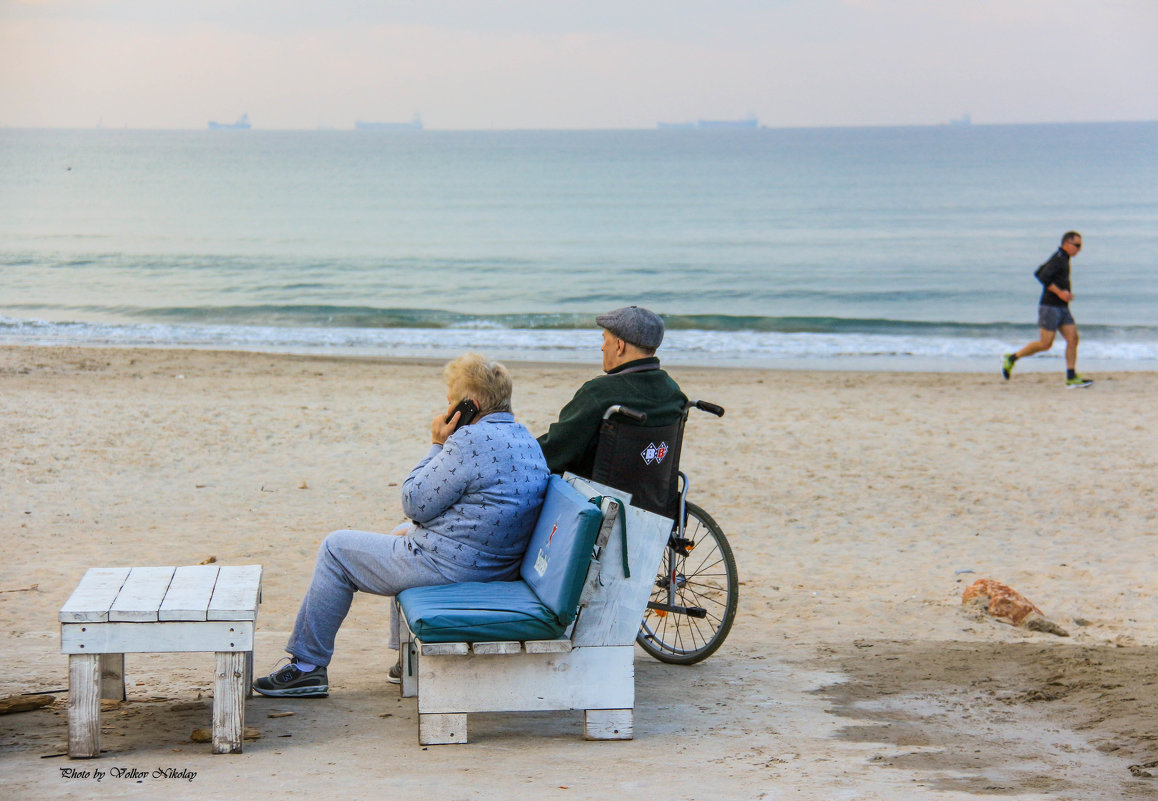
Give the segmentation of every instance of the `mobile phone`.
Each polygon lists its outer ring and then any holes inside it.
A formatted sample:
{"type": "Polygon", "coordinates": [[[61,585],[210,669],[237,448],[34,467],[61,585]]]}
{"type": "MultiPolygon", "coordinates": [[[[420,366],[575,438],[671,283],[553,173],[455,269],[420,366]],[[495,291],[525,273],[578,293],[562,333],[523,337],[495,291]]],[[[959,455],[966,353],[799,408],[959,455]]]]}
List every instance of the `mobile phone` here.
{"type": "Polygon", "coordinates": [[[445,420],[448,422],[453,418],[455,412],[461,413],[455,429],[456,431],[463,426],[469,424],[476,416],[479,410],[476,404],[468,398],[461,401],[450,413],[445,420]]]}

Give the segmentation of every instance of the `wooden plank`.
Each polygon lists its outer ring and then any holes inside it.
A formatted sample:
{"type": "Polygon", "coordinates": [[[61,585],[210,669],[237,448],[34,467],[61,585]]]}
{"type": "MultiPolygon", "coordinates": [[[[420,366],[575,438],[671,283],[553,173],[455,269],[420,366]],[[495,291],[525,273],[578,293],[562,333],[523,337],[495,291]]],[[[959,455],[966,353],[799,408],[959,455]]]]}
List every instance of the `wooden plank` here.
{"type": "Polygon", "coordinates": [[[570,639],[559,639],[555,640],[534,640],[525,642],[525,649],[528,654],[561,653],[566,653],[572,651],[573,645],[570,639]]]}
{"type": "Polygon", "coordinates": [[[417,678],[419,657],[416,643],[410,630],[404,614],[400,614],[399,649],[399,655],[401,663],[400,697],[415,697],[418,693],[417,678]]]}
{"type": "Polygon", "coordinates": [[[524,654],[518,658],[474,655],[447,657],[423,655],[418,666],[418,712],[423,713],[450,713],[634,708],[634,646],[576,648],[567,654],[524,654]]]}
{"type": "Polygon", "coordinates": [[[633,738],[633,709],[602,709],[600,710],[585,710],[584,717],[584,725],[585,739],[592,740],[629,740],[633,738]]]}
{"type": "Polygon", "coordinates": [[[606,485],[588,479],[582,478],[570,472],[565,472],[562,479],[589,498],[598,495],[608,495],[620,499],[625,505],[630,505],[632,498],[632,494],[622,490],[610,488],[606,485]]]}
{"type": "Polygon", "coordinates": [[[242,753],[244,726],[246,689],[243,685],[246,674],[246,654],[234,652],[218,652],[215,657],[215,675],[213,705],[212,750],[217,754],[242,753]]]}
{"type": "Polygon", "coordinates": [[[258,564],[244,566],[221,566],[218,578],[208,610],[207,620],[255,620],[260,598],[262,567],[258,564]]]}
{"type": "Polygon", "coordinates": [[[59,622],[102,622],[108,620],[108,611],[129,574],[130,568],[126,567],[117,568],[93,568],[89,569],[59,612],[59,622]]]}
{"type": "Polygon", "coordinates": [[[467,743],[467,714],[419,714],[419,741],[421,745],[454,744],[467,743]]]}
{"type": "Polygon", "coordinates": [[[157,621],[158,611],[171,581],[175,568],[170,567],[131,567],[129,574],[115,600],[109,609],[108,620],[122,622],[157,621]]]}
{"type": "MultiPolygon", "coordinates": [[[[603,513],[603,520],[598,534],[596,540],[596,548],[601,549],[605,547],[611,536],[614,533],[619,529],[619,519],[620,507],[615,504],[605,504],[600,507],[603,513]]],[[[630,501],[622,501],[625,505],[630,501]]]]}
{"type": "Polygon", "coordinates": [[[580,594],[579,606],[581,611],[590,600],[598,595],[601,591],[599,586],[602,572],[602,560],[597,556],[592,559],[588,567],[588,571],[585,582],[580,594]]]}
{"type": "Polygon", "coordinates": [[[471,649],[473,653],[483,655],[502,655],[517,654],[523,652],[522,643],[515,641],[497,641],[495,642],[480,642],[471,644],[471,649]]]}
{"type": "MultiPolygon", "coordinates": [[[[672,527],[672,520],[629,505],[622,519],[627,524],[630,578],[625,578],[622,569],[623,539],[618,531],[610,537],[600,556],[599,564],[592,567],[601,571],[598,580],[586,582],[581,602],[582,610],[575,624],[572,638],[575,646],[627,645],[633,643],[639,628],[672,527]]],[[[616,497],[622,493],[612,488],[595,484],[601,494],[616,497]]]]}
{"type": "Polygon", "coordinates": [[[203,622],[174,621],[145,623],[61,624],[61,651],[68,654],[208,652],[225,651],[240,652],[253,651],[254,622],[248,621],[209,621],[203,622]]]}
{"type": "Polygon", "coordinates": [[[0,698],[0,715],[5,715],[35,710],[54,703],[57,698],[52,694],[24,694],[8,696],[0,698]]]}
{"type": "Polygon", "coordinates": [[[69,663],[69,742],[68,753],[71,758],[94,758],[99,756],[100,746],[100,654],[70,654],[69,663]]]}
{"type": "Polygon", "coordinates": [[[171,583],[158,611],[158,621],[203,621],[207,619],[207,613],[220,568],[214,564],[176,567],[171,583]]]}
{"type": "Polygon", "coordinates": [[[407,649],[402,652],[401,675],[399,685],[400,697],[406,698],[415,697],[418,693],[417,677],[418,671],[417,665],[419,657],[417,652],[407,649]]]}
{"type": "Polygon", "coordinates": [[[428,655],[435,656],[447,656],[451,655],[462,656],[469,654],[470,650],[470,644],[466,643],[421,643],[421,641],[415,640],[420,646],[420,653],[424,656],[428,655]]]}

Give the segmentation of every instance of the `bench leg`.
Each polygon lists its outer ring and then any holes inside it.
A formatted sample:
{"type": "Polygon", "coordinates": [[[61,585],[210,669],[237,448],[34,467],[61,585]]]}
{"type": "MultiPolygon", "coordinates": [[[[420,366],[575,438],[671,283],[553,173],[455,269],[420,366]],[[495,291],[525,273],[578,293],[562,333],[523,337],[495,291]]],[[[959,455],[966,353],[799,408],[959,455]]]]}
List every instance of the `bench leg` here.
{"type": "Polygon", "coordinates": [[[126,699],[126,695],[124,679],[124,654],[100,654],[101,690],[100,694],[101,698],[122,701],[126,699]]]}
{"type": "Polygon", "coordinates": [[[69,661],[69,758],[94,758],[100,755],[100,724],[101,654],[70,654],[69,661]]]}
{"type": "Polygon", "coordinates": [[[584,722],[585,738],[589,740],[629,740],[633,738],[633,709],[614,709],[610,710],[584,710],[584,722]]]}
{"type": "Polygon", "coordinates": [[[467,743],[467,713],[426,713],[419,715],[419,740],[421,745],[452,744],[467,743]]]}
{"type": "Polygon", "coordinates": [[[213,703],[213,722],[212,731],[213,753],[242,753],[246,691],[246,652],[217,652],[215,656],[216,664],[213,703]]]}
{"type": "Polygon", "coordinates": [[[400,694],[403,698],[415,697],[418,693],[417,675],[419,664],[419,659],[414,642],[412,640],[400,642],[401,673],[400,694]]]}

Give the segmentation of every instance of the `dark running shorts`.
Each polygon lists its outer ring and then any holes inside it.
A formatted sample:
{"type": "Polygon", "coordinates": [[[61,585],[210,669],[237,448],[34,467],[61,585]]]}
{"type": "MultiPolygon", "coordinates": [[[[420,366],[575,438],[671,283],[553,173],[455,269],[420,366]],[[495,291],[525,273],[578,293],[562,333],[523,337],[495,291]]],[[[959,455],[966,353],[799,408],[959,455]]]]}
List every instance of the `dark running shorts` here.
{"type": "Polygon", "coordinates": [[[1068,307],[1062,307],[1043,305],[1039,305],[1039,312],[1038,323],[1040,329],[1051,331],[1056,331],[1061,327],[1067,325],[1077,325],[1068,307]]]}

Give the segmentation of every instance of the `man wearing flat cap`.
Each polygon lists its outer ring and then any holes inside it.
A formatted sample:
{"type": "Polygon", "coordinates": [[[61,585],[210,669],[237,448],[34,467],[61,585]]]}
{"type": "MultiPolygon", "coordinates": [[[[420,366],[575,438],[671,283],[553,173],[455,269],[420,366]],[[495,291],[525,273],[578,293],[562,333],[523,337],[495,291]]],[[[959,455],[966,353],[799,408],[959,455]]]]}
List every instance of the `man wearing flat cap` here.
{"type": "Polygon", "coordinates": [[[595,322],[603,328],[603,370],[607,374],[586,382],[559,414],[559,419],[538,440],[552,473],[572,472],[583,477],[591,477],[600,423],[608,406],[619,404],[646,413],[648,426],[666,426],[680,419],[687,398],[673,379],[663,371],[655,354],[664,336],[663,320],[652,311],[641,307],[629,306],[599,315],[595,322]]]}

